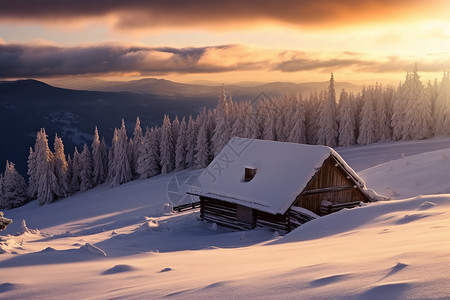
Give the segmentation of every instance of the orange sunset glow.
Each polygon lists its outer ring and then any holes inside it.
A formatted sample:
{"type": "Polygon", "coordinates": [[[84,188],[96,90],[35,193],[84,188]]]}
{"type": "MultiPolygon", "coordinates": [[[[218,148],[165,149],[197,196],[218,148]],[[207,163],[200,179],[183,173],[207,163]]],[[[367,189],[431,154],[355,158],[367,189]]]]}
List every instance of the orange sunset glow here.
{"type": "Polygon", "coordinates": [[[228,1],[224,2],[200,1],[83,1],[70,2],[52,0],[32,1],[20,0],[0,3],[0,77],[4,79],[31,78],[49,79],[71,77],[129,80],[145,77],[157,77],[186,82],[198,80],[208,80],[221,82],[256,81],[286,81],[297,82],[325,80],[332,71],[338,74],[339,80],[360,81],[398,82],[416,63],[423,79],[441,78],[443,71],[450,69],[450,22],[448,18],[450,11],[450,2],[441,0],[423,1],[358,1],[354,0],[342,1],[228,1]]]}

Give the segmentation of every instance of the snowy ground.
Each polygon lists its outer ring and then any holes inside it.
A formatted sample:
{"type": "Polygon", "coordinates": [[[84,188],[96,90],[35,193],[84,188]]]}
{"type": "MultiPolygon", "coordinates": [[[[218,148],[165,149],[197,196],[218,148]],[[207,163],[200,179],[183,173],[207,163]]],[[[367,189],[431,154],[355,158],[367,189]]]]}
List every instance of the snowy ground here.
{"type": "Polygon", "coordinates": [[[183,190],[181,183],[198,174],[196,169],[145,180],[139,180],[114,188],[102,186],[47,206],[39,207],[34,201],[23,207],[5,212],[5,216],[15,220],[0,237],[0,268],[2,275],[0,282],[0,299],[144,299],[157,298],[180,299],[247,299],[251,298],[272,299],[450,299],[450,275],[447,269],[450,264],[450,193],[450,170],[450,148],[450,138],[440,138],[424,141],[388,142],[371,145],[336,149],[350,165],[356,169],[370,187],[395,199],[341,212],[312,221],[283,237],[263,229],[236,233],[198,220],[198,211],[175,214],[169,212],[166,203],[179,201],[183,190]],[[27,228],[22,228],[21,220],[26,219],[27,228]]]}

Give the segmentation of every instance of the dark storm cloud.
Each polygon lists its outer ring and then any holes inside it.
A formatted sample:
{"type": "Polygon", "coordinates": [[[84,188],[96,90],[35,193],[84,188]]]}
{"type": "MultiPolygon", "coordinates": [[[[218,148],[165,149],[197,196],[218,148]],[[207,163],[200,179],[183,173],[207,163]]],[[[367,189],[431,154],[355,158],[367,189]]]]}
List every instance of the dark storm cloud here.
{"type": "MultiPolygon", "coordinates": [[[[26,44],[0,44],[0,78],[39,77],[69,75],[97,75],[120,73],[138,73],[142,75],[150,74],[185,73],[205,73],[231,71],[243,67],[241,66],[224,66],[213,62],[209,63],[201,60],[210,51],[226,51],[234,46],[201,47],[197,48],[153,48],[117,45],[100,45],[80,47],[63,47],[43,45],[37,46],[26,44]]],[[[252,66],[244,63],[243,68],[248,68],[252,66]]]]}
{"type": "MultiPolygon", "coordinates": [[[[292,72],[312,71],[327,72],[346,69],[358,72],[378,73],[403,72],[411,69],[416,60],[394,56],[385,58],[369,59],[362,53],[358,54],[338,53],[330,57],[321,57],[316,54],[296,51],[280,51],[250,48],[240,45],[232,45],[186,48],[179,48],[167,47],[153,48],[138,46],[107,44],[87,46],[63,47],[50,45],[14,44],[0,43],[0,78],[51,77],[78,75],[116,75],[131,74],[141,76],[152,75],[204,73],[209,74],[238,71],[258,70],[264,72],[269,71],[292,72]]],[[[441,71],[450,64],[449,57],[437,54],[428,56],[417,62],[420,70],[432,72],[441,71]]]]}
{"type": "Polygon", "coordinates": [[[270,0],[248,1],[232,0],[222,1],[200,0],[151,1],[143,0],[79,0],[75,1],[45,0],[34,1],[26,0],[0,1],[0,20],[35,20],[50,21],[70,19],[78,21],[83,18],[94,18],[104,16],[115,16],[116,26],[122,28],[142,28],[172,26],[206,26],[224,28],[232,24],[237,25],[244,23],[260,23],[271,21],[299,26],[323,26],[333,24],[337,26],[349,24],[379,21],[396,21],[410,18],[414,16],[421,17],[426,15],[437,18],[445,15],[443,9],[439,9],[440,5],[446,5],[444,0],[371,0],[367,1],[355,0],[294,0],[276,1],[270,0]]]}

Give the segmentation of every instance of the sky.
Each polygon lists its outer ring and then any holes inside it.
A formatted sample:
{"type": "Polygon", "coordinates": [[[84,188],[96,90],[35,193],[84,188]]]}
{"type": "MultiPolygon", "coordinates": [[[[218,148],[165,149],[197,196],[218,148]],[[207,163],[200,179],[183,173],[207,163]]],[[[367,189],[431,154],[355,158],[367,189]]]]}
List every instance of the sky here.
{"type": "Polygon", "coordinates": [[[327,81],[332,71],[337,81],[361,81],[398,82],[416,65],[423,80],[441,78],[444,71],[450,69],[450,0],[368,0],[327,0],[247,1],[177,0],[173,1],[119,0],[83,0],[73,1],[51,0],[0,0],[0,80],[27,78],[49,79],[62,78],[95,78],[111,80],[131,80],[146,77],[164,78],[182,82],[190,82],[204,80],[220,82],[283,81],[298,82],[327,81]]]}

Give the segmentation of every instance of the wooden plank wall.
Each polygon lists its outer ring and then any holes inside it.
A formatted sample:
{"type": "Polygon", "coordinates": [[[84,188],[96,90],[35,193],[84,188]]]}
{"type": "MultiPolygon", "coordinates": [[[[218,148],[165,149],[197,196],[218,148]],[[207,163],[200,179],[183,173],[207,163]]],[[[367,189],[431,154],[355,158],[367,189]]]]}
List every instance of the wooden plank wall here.
{"type": "Polygon", "coordinates": [[[253,228],[255,224],[248,224],[237,220],[237,205],[233,203],[223,201],[205,197],[201,197],[201,219],[216,223],[223,226],[232,228],[240,230],[247,230],[253,228]]]}
{"type": "Polygon", "coordinates": [[[237,206],[236,204],[210,198],[201,197],[200,213],[201,219],[216,223],[219,225],[240,230],[247,230],[256,227],[264,227],[279,231],[282,233],[286,233],[315,218],[292,210],[289,210],[285,215],[275,214],[275,215],[253,209],[253,221],[251,225],[237,220],[237,206]]]}
{"type": "MultiPolygon", "coordinates": [[[[304,195],[300,195],[295,202],[293,206],[299,206],[308,209],[321,216],[321,201],[326,200],[334,204],[339,204],[359,201],[366,202],[370,201],[367,196],[362,193],[358,188],[347,189],[347,190],[319,193],[304,195]]],[[[330,156],[324,163],[322,167],[311,180],[305,189],[305,191],[329,187],[352,186],[355,184],[349,177],[348,179],[346,173],[338,167],[335,166],[336,160],[330,156]]]]}

